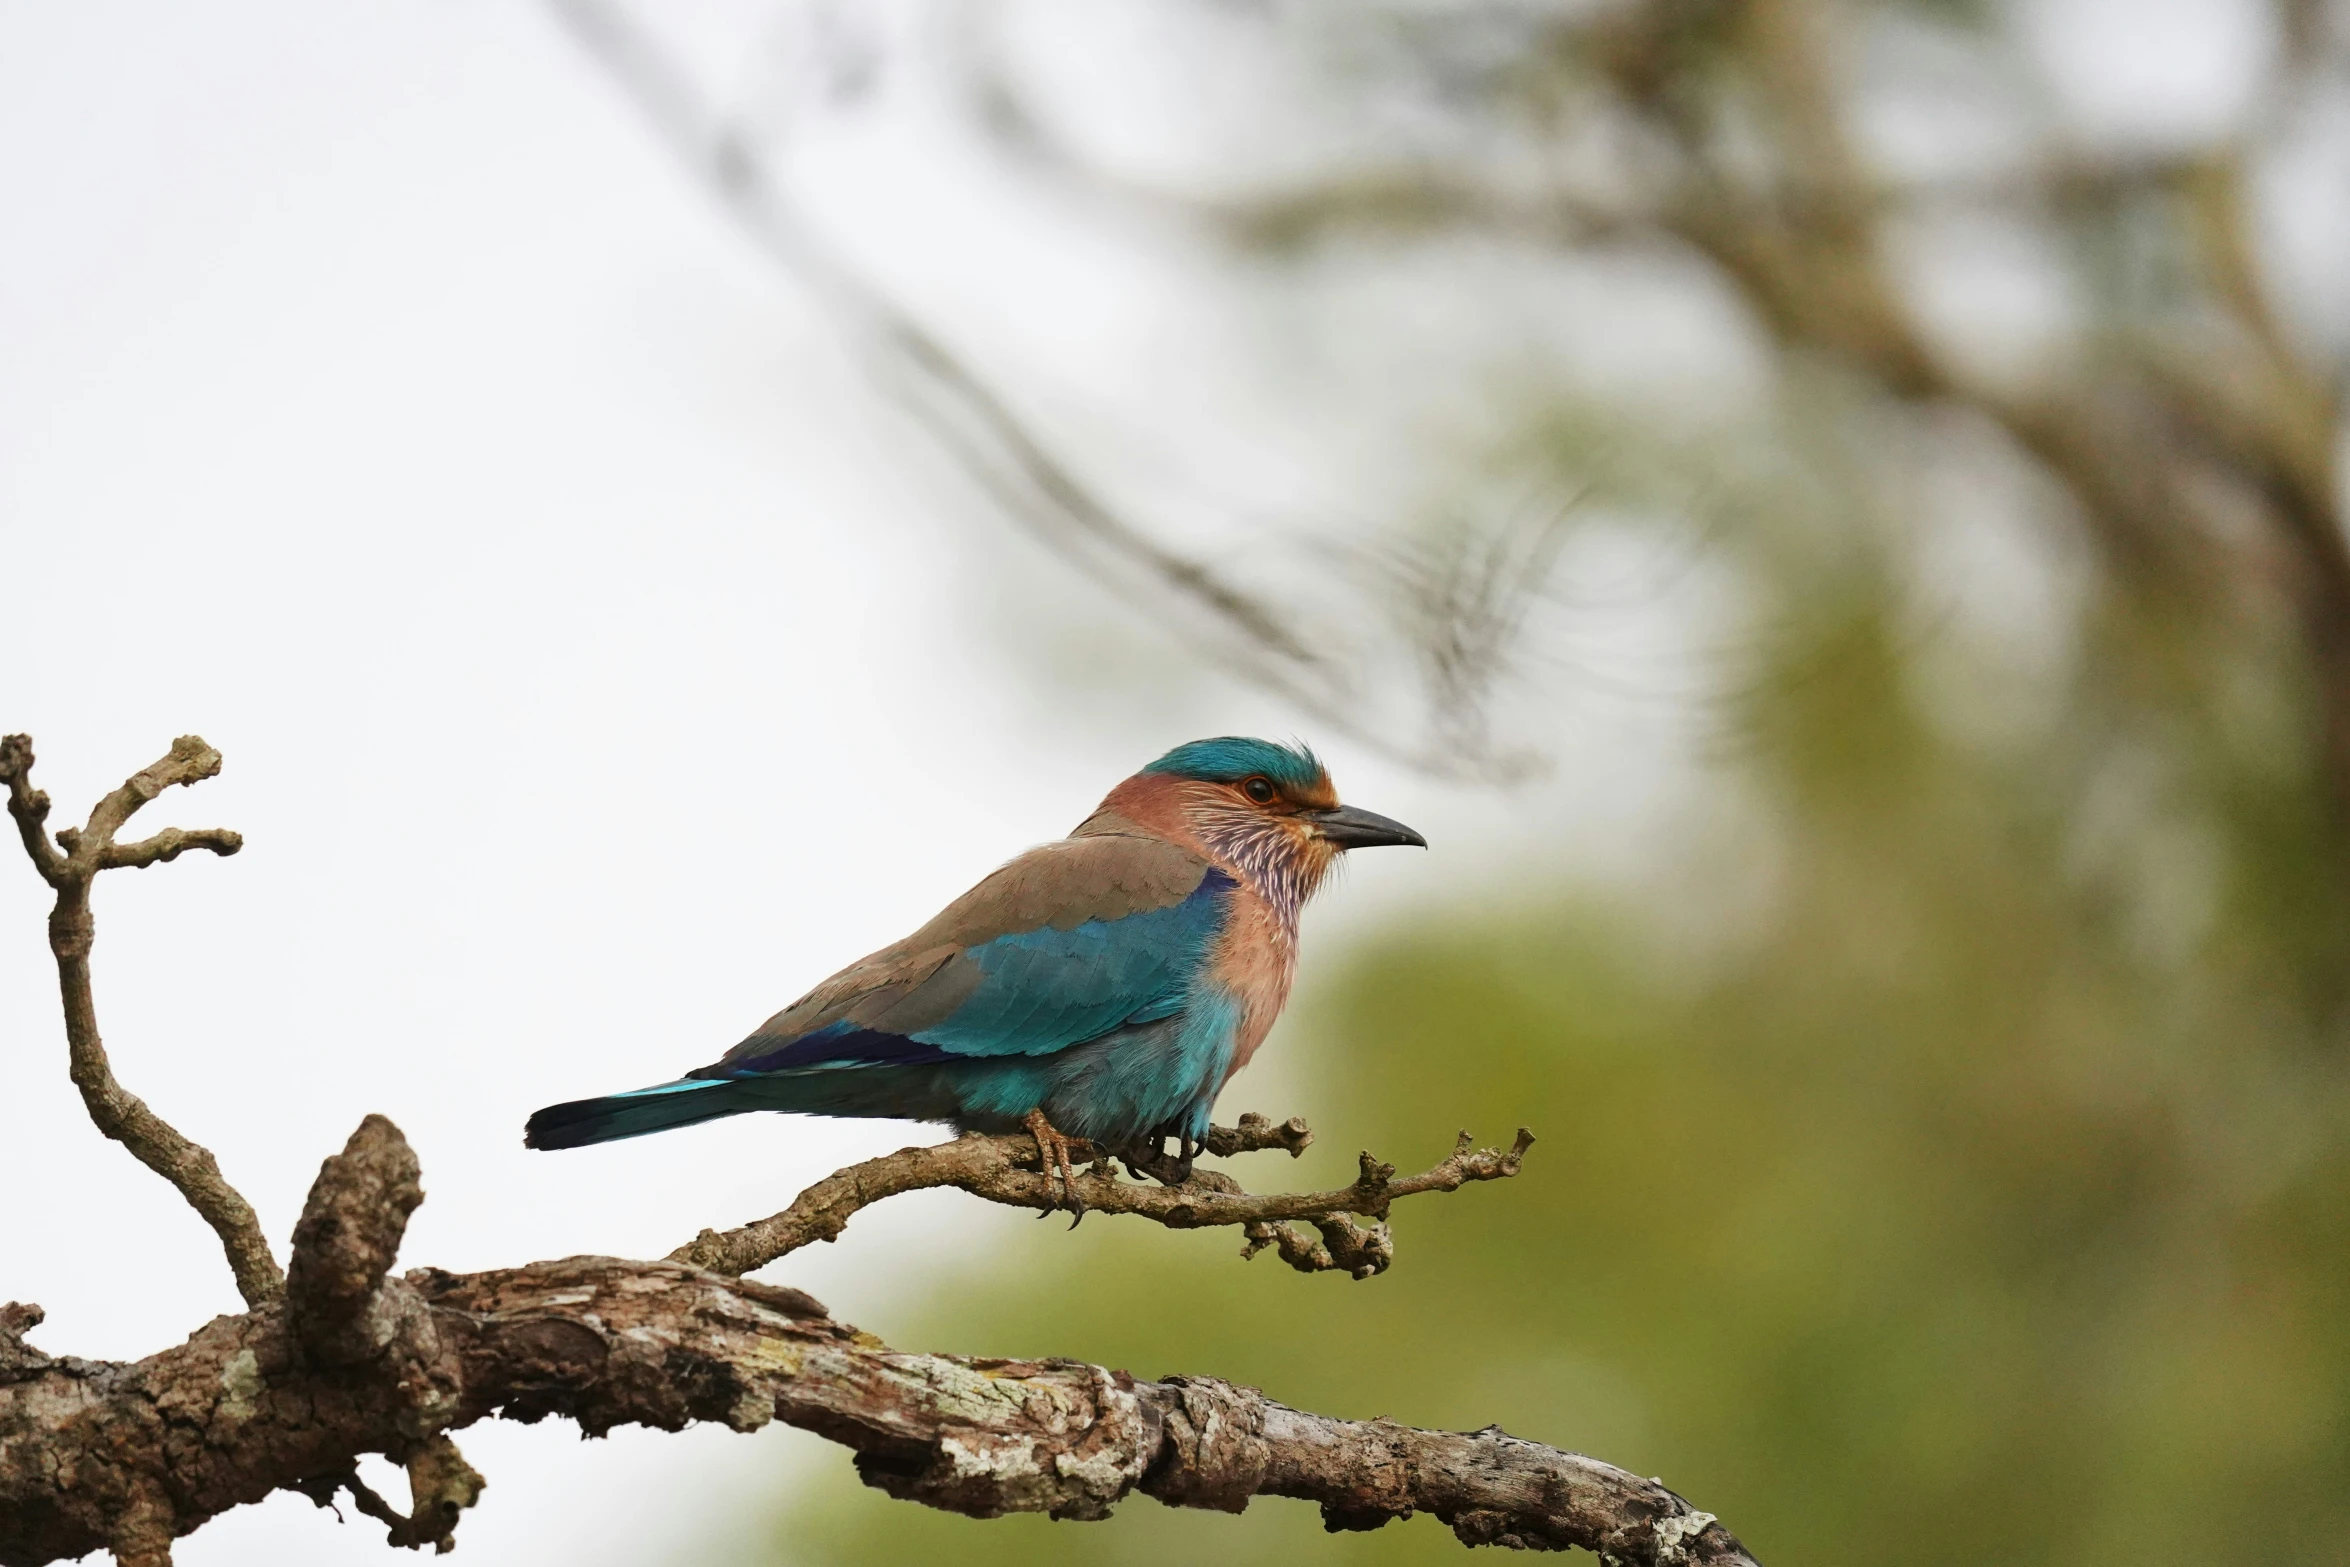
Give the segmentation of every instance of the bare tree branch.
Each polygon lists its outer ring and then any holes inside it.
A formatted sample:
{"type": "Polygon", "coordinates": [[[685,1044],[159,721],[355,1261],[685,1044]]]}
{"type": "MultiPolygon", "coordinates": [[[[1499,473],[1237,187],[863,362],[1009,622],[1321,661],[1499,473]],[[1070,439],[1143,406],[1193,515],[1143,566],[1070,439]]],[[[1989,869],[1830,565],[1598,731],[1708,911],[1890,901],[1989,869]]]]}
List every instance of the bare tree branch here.
{"type": "Polygon", "coordinates": [[[195,847],[226,856],[241,849],[241,836],[225,829],[170,829],[142,842],[118,847],[115,836],[138,810],[171,785],[189,785],[218,774],[222,756],[197,736],[181,736],[164,758],[133,776],[97,804],[83,829],[62,829],[51,844],[45,826],[50,801],[30,784],[34,756],[29,736],[0,738],[0,781],[8,789],[8,804],[33,865],[57,894],[49,922],[49,940],[58,968],[72,1077],[97,1128],[171,1183],[218,1235],[241,1294],[250,1307],[275,1298],[284,1282],[250,1205],[222,1176],[212,1153],[182,1135],[115,1079],[97,1024],[88,965],[95,932],[89,894],[98,871],[119,866],[143,867],[195,847]]]}
{"type": "MultiPolygon", "coordinates": [[[[1249,1194],[1221,1172],[1196,1171],[1182,1184],[1144,1185],[1117,1179],[1109,1152],[1073,1141],[1074,1158],[1092,1165],[1074,1184],[1087,1212],[1138,1215],[1174,1229],[1239,1226],[1249,1240],[1243,1257],[1272,1247],[1300,1271],[1341,1270],[1363,1279],[1385,1270],[1393,1256],[1385,1223],[1367,1229],[1352,1224],[1349,1214],[1383,1221],[1394,1200],[1424,1192],[1457,1190],[1462,1184],[1516,1176],[1534,1136],[1522,1128],[1512,1149],[1477,1151],[1464,1131],[1451,1155],[1426,1172],[1398,1179],[1394,1168],[1362,1153],[1358,1179],[1346,1188],[1315,1193],[1249,1194]],[[1289,1225],[1300,1220],[1321,1230],[1325,1243],[1319,1247],[1289,1225]]],[[[779,1214],[723,1233],[707,1230],[669,1255],[669,1260],[734,1276],[752,1271],[813,1242],[835,1240],[858,1210],[908,1191],[950,1187],[1005,1205],[1049,1212],[1068,1206],[1059,1181],[1046,1171],[1030,1137],[969,1134],[942,1145],[911,1147],[844,1169],[811,1187],[779,1214]]],[[[1296,1157],[1313,1138],[1299,1119],[1278,1126],[1251,1114],[1237,1128],[1213,1128],[1207,1150],[1220,1156],[1281,1147],[1296,1157]]]]}
{"type": "Polygon", "coordinates": [[[469,1275],[386,1272],[418,1193],[415,1159],[391,1122],[371,1116],[320,1173],[307,1202],[284,1298],[206,1325],[185,1343],[133,1365],[47,1357],[24,1342],[38,1308],[0,1307],[0,1563],[32,1567],[106,1548],[145,1567],[169,1562],[169,1544],[223,1511],[287,1488],[324,1502],[343,1489],[399,1543],[445,1546],[458,1513],[482,1488],[446,1435],[484,1418],[571,1418],[592,1435],[632,1422],[671,1431],[699,1421],[750,1431],[778,1419],[851,1448],[865,1483],[929,1506],[985,1518],[1020,1511],[1096,1520],[1137,1490],[1170,1505],[1238,1512],[1256,1495],[1318,1502],[1331,1529],[1369,1529],[1422,1510],[1438,1515],[1464,1543],[1599,1551],[1614,1563],[1722,1567],[1753,1562],[1728,1529],[1655,1481],[1498,1431],[1454,1433],[1312,1415],[1214,1378],[1150,1380],[1080,1362],[994,1360],[900,1352],[830,1317],[806,1295],[679,1264],[582,1257],[469,1275]],[[404,1514],[355,1481],[352,1458],[376,1451],[406,1465],[417,1497],[404,1514]]]}
{"type": "MultiPolygon", "coordinates": [[[[135,1365],[48,1356],[25,1341],[41,1309],[0,1305],[0,1567],[36,1567],[106,1549],[125,1567],[170,1567],[172,1544],[222,1512],[288,1489],[327,1507],[344,1493],[399,1546],[451,1549],[458,1519],[485,1487],[449,1436],[480,1419],[570,1417],[592,1436],[629,1422],[670,1430],[706,1420],[749,1431],[778,1418],[854,1449],[865,1482],[921,1504],[988,1518],[1017,1510],[1094,1520],[1137,1490],[1173,1505],[1239,1511],[1257,1494],[1317,1501],[1330,1529],[1369,1529],[1420,1510],[1438,1514],[1465,1543],[1598,1550],[1617,1563],[1753,1565],[1733,1535],[1657,1482],[1499,1432],[1449,1433],[1315,1416],[1208,1377],[1147,1382],[1093,1365],[905,1354],[838,1322],[804,1293],[737,1275],[842,1228],[859,1208],[900,1191],[951,1185],[1015,1207],[1056,1208],[1064,1198],[1033,1138],[972,1136],[871,1161],[819,1183],[783,1214],[722,1236],[708,1231],[667,1262],[582,1257],[472,1275],[390,1271],[422,1191],[417,1157],[390,1120],[369,1115],[313,1182],[281,1277],[246,1207],[204,1155],[113,1083],[95,1029],[87,975],[89,883],[109,863],[148,864],[191,846],[234,852],[234,833],[175,830],[117,849],[123,823],[164,788],[215,775],[221,756],[194,736],[100,802],[84,829],[48,839],[29,739],[0,740],[0,776],[30,856],[60,897],[53,922],[76,1070],[99,1126],[166,1175],[221,1233],[251,1308],[135,1365]],[[361,1481],[355,1463],[372,1453],[404,1467],[412,1496],[404,1512],[361,1481]]],[[[1120,1182],[1101,1151],[1079,1145],[1095,1168],[1077,1182],[1092,1208],[1139,1214],[1175,1229],[1227,1223],[1304,1270],[1380,1271],[1392,1255],[1383,1219],[1396,1198],[1515,1175],[1533,1138],[1522,1130],[1511,1150],[1474,1150],[1465,1132],[1450,1157],[1412,1177],[1363,1154],[1356,1182],[1335,1192],[1251,1196],[1221,1174],[1183,1170],[1161,1156],[1128,1161],[1169,1186],[1120,1182]]],[[[1208,1152],[1303,1151],[1313,1138],[1305,1123],[1250,1116],[1207,1137],[1208,1152]]]]}
{"type": "Polygon", "coordinates": [[[353,1450],[383,1453],[404,1465],[411,1489],[411,1509],[402,1514],[359,1480],[354,1462],[297,1486],[324,1506],[337,1488],[348,1491],[359,1511],[388,1525],[391,1545],[449,1549],[459,1513],[476,1499],[485,1483],[441,1431],[456,1408],[445,1367],[428,1349],[432,1334],[427,1308],[410,1293],[384,1288],[409,1218],[423,1200],[418,1160],[396,1127],[381,1115],[368,1116],[340,1153],[324,1162],[295,1231],[285,1294],[286,1325],[306,1365],[325,1376],[365,1367],[392,1395],[397,1435],[380,1446],[353,1450]]]}
{"type": "Polygon", "coordinates": [[[65,857],[50,838],[45,826],[52,805],[47,794],[32,787],[29,773],[34,762],[29,736],[13,735],[0,738],[0,780],[8,789],[8,806],[34,868],[51,887],[59,887],[65,875],[65,857]]]}
{"type": "Polygon", "coordinates": [[[167,828],[149,838],[125,845],[110,845],[100,860],[100,869],[143,868],[154,863],[171,861],[188,849],[202,849],[221,855],[235,854],[241,847],[241,835],[229,829],[193,829],[167,828]]]}

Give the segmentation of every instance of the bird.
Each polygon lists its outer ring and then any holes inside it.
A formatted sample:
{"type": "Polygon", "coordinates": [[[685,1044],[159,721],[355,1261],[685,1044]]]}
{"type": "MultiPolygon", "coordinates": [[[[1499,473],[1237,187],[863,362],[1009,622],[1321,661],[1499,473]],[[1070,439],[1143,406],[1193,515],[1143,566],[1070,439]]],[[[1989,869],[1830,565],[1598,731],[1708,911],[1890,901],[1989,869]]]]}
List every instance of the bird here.
{"type": "Polygon", "coordinates": [[[1220,1089],[1256,1052],[1286,1002],[1297,964],[1299,913],[1343,853],[1362,847],[1427,844],[1420,833],[1388,817],[1340,803],[1328,773],[1308,747],[1228,735],[1180,744],[1116,786],[1067,837],[1030,849],[999,868],[908,937],[845,967],[760,1025],[715,1062],[649,1088],[546,1106],[527,1118],[525,1147],[551,1151],[625,1139],[754,1111],[941,1121],[962,1132],[1031,1133],[1044,1166],[1081,1218],[1069,1147],[1077,1139],[1156,1166],[1174,1139],[1173,1183],[1188,1180],[1220,1089]]]}

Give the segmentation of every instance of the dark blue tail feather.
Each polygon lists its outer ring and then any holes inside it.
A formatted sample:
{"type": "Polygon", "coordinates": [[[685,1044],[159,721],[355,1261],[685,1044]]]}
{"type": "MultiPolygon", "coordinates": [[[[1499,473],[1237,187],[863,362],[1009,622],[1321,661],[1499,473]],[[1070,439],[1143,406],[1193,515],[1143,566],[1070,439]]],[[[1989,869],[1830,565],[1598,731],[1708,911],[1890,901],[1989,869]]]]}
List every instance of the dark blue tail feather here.
{"type": "Polygon", "coordinates": [[[549,1106],[534,1113],[526,1124],[524,1146],[549,1151],[630,1138],[743,1113],[763,1110],[857,1117],[884,1117],[945,1121],[961,1121],[967,1094],[958,1090],[961,1077],[988,1077],[1033,1070],[1031,1062],[961,1062],[945,1068],[844,1062],[738,1077],[685,1079],[640,1090],[549,1106]]]}
{"type": "Polygon", "coordinates": [[[763,1106],[745,1102],[735,1091],[735,1082],[687,1079],[646,1089],[553,1105],[535,1112],[526,1123],[524,1143],[527,1148],[546,1150],[571,1148],[630,1138],[736,1114],[763,1106]]]}

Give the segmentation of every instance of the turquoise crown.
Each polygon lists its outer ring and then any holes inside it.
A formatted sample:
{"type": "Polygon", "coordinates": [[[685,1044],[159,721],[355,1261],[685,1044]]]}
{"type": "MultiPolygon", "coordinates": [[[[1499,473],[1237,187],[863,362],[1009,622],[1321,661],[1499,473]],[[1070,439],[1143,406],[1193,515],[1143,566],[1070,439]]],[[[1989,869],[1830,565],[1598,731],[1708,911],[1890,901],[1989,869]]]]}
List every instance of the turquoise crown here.
{"type": "Polygon", "coordinates": [[[1193,741],[1176,747],[1146,767],[1143,771],[1227,784],[1260,774],[1287,788],[1308,789],[1323,777],[1323,769],[1311,750],[1302,744],[1287,746],[1256,738],[1227,736],[1193,741]]]}

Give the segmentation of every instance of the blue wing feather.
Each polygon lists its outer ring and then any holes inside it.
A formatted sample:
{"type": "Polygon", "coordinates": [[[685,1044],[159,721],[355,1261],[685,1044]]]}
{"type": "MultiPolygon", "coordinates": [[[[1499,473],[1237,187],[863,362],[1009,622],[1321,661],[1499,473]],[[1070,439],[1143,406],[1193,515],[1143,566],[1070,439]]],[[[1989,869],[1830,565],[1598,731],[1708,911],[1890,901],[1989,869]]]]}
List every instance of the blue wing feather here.
{"type": "Polygon", "coordinates": [[[905,1035],[839,1020],[761,1052],[739,1054],[693,1075],[734,1079],[822,1066],[913,1066],[987,1057],[1046,1056],[1133,1026],[1165,1020],[1184,1010],[1223,925],[1232,878],[1212,869],[1189,895],[1167,907],[1058,928],[1049,924],[1000,936],[963,950],[982,976],[974,989],[946,1018],[905,1035]]]}

